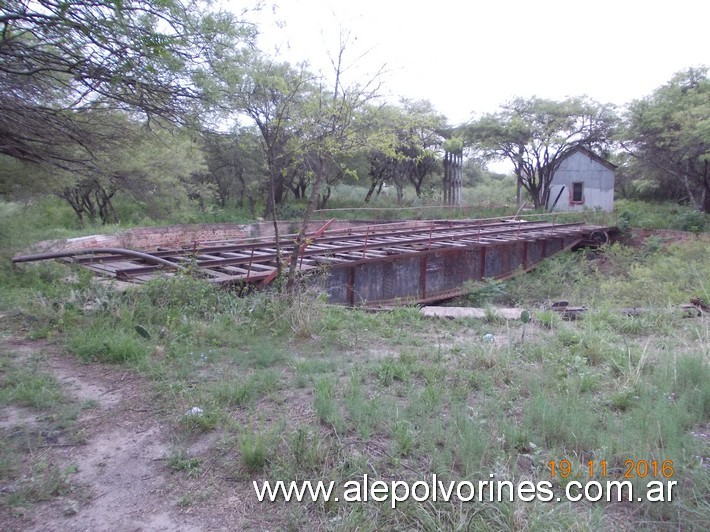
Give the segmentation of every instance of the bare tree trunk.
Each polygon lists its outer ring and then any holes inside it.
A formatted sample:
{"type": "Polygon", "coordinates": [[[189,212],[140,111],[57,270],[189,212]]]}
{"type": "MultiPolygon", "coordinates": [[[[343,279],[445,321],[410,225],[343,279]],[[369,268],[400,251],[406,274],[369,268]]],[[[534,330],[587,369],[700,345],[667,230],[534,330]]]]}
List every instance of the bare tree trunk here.
{"type": "Polygon", "coordinates": [[[276,257],[277,277],[280,277],[282,273],[281,252],[278,223],[277,214],[275,206],[274,189],[274,182],[273,177],[270,180],[270,192],[269,197],[272,207],[270,212],[274,229],[274,234],[276,249],[276,257]]]}
{"type": "Polygon", "coordinates": [[[710,214],[710,161],[706,160],[704,162],[704,167],[703,184],[704,186],[702,194],[702,202],[703,210],[706,214],[710,214]]]}
{"type": "Polygon", "coordinates": [[[521,181],[519,177],[517,177],[516,182],[516,203],[520,208],[521,204],[521,194],[522,186],[521,181]]]}
{"type": "Polygon", "coordinates": [[[307,244],[306,234],[308,229],[308,226],[314,210],[316,201],[321,185],[325,178],[326,168],[326,160],[321,154],[318,159],[318,167],[303,219],[291,254],[286,289],[287,293],[291,294],[295,288],[296,276],[296,272],[298,265],[298,257],[307,244]]]}
{"type": "Polygon", "coordinates": [[[375,190],[377,186],[377,182],[373,180],[364,200],[365,203],[369,203],[371,197],[375,190]]]}
{"type": "Polygon", "coordinates": [[[330,186],[326,186],[326,188],[325,192],[321,195],[319,193],[318,208],[319,210],[324,209],[325,209],[328,201],[331,195],[331,188],[330,186]]]}

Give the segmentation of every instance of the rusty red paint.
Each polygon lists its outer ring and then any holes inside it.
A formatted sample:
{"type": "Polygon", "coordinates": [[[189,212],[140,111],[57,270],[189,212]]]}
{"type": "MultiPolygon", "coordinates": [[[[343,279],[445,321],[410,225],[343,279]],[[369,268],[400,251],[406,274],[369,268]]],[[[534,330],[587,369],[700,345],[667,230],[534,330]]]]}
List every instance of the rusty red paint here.
{"type": "MultiPolygon", "coordinates": [[[[609,231],[613,228],[571,223],[523,222],[519,220],[418,222],[376,225],[327,231],[332,219],[310,235],[299,251],[299,269],[304,270],[327,265],[330,271],[347,268],[347,288],[343,290],[344,278],[340,277],[340,288],[326,284],[333,302],[351,305],[389,299],[428,302],[455,294],[466,280],[481,280],[486,277],[507,278],[519,270],[528,270],[545,257],[578,244],[586,239],[595,231],[609,231]]],[[[112,275],[122,279],[142,282],[165,271],[166,266],[157,263],[180,265],[189,261],[213,281],[219,283],[267,283],[274,279],[279,268],[275,242],[262,239],[249,242],[241,241],[195,242],[187,249],[146,251],[146,256],[154,261],[131,258],[109,251],[88,256],[72,256],[71,260],[98,273],[112,275]]],[[[294,244],[282,246],[281,256],[291,257],[294,244]]],[[[38,260],[37,257],[16,257],[15,261],[38,260]]],[[[291,239],[284,237],[285,241],[295,242],[295,234],[291,239]]]]}

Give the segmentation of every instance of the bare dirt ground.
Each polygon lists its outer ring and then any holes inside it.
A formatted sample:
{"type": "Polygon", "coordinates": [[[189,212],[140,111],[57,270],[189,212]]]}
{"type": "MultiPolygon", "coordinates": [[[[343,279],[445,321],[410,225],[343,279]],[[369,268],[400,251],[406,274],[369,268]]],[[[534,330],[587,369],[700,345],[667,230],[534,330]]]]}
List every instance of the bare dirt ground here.
{"type": "MultiPolygon", "coordinates": [[[[35,342],[13,337],[0,338],[0,353],[14,353],[20,357],[41,354],[45,371],[50,372],[62,383],[65,393],[80,403],[96,405],[84,410],[77,421],[82,443],[66,443],[60,438],[45,445],[46,460],[60,470],[73,472],[68,479],[73,491],[47,502],[33,503],[19,509],[0,509],[1,528],[6,530],[59,531],[153,531],[228,530],[279,525],[270,521],[268,508],[253,509],[257,503],[250,483],[221,478],[208,468],[197,478],[189,479],[183,474],[172,472],[166,463],[171,451],[171,428],[156,410],[150,383],[140,376],[119,367],[97,364],[85,365],[72,356],[60,353],[57,348],[45,342],[35,342]]],[[[0,430],[6,430],[14,425],[37,423],[31,408],[0,408],[0,430]]],[[[214,462],[209,442],[194,440],[189,446],[190,457],[205,452],[204,463],[214,462]]]]}

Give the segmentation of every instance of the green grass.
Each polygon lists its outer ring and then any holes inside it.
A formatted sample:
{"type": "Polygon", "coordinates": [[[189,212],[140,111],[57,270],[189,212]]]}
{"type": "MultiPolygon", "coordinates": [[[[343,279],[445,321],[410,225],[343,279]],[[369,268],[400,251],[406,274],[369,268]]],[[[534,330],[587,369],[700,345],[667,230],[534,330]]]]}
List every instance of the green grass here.
{"type": "Polygon", "coordinates": [[[4,359],[0,362],[2,370],[2,381],[0,389],[0,406],[11,405],[25,406],[40,410],[46,409],[48,410],[58,406],[65,398],[59,384],[53,376],[38,370],[38,362],[34,361],[27,364],[19,364],[9,359],[4,359]]]}
{"type": "MultiPolygon", "coordinates": [[[[208,472],[211,479],[333,480],[340,484],[368,473],[372,479],[426,480],[433,472],[443,479],[476,481],[490,479],[550,481],[549,461],[569,460],[576,472],[603,460],[613,469],[623,468],[626,460],[672,460],[680,488],[673,503],[619,505],[603,503],[403,503],[395,509],[374,501],[356,505],[320,503],[272,507],[285,526],[360,529],[707,529],[708,519],[708,439],[710,416],[710,327],[707,316],[685,320],[675,309],[694,296],[710,300],[710,246],[693,236],[683,243],[655,239],[634,247],[614,245],[599,251],[557,255],[531,273],[509,281],[472,284],[470,304],[521,305],[534,313],[523,340],[523,325],[516,321],[427,320],[412,306],[378,314],[328,306],[318,294],[306,289],[290,302],[273,290],[245,298],[185,276],[152,282],[121,294],[98,287],[83,275],[56,264],[0,269],[0,308],[8,317],[2,325],[10,332],[48,338],[87,363],[108,362],[135,370],[153,382],[156,407],[169,428],[174,448],[166,468],[193,481],[208,472]],[[569,323],[544,307],[557,299],[590,309],[581,320],[569,323]],[[190,455],[186,449],[201,438],[211,442],[207,451],[190,455]],[[650,310],[636,317],[624,316],[619,310],[632,305],[650,310]]],[[[1,364],[0,405],[33,409],[57,419],[68,409],[57,382],[34,366],[8,361],[1,364]]],[[[70,487],[71,476],[40,461],[29,464],[26,453],[42,442],[38,432],[26,429],[20,444],[4,435],[2,443],[15,451],[0,458],[0,475],[7,482],[26,477],[29,466],[41,483],[3,504],[54,497],[70,487]]],[[[181,506],[200,507],[202,487],[183,485],[181,506]]],[[[65,426],[72,431],[69,413],[65,413],[65,426]]]]}
{"type": "Polygon", "coordinates": [[[702,232],[710,230],[710,219],[707,215],[688,207],[675,204],[671,202],[662,202],[651,204],[642,201],[624,200],[617,200],[615,206],[621,226],[645,229],[670,229],[695,232],[702,232]]]}
{"type": "Polygon", "coordinates": [[[146,357],[148,353],[148,349],[143,340],[134,332],[114,329],[109,323],[100,323],[87,329],[77,330],[70,334],[68,348],[85,362],[91,362],[95,361],[113,363],[135,363],[146,357]]]}
{"type": "Polygon", "coordinates": [[[244,432],[239,439],[239,446],[242,462],[247,471],[253,473],[262,471],[267,465],[270,452],[268,441],[266,436],[259,432],[244,432]]]}
{"type": "Polygon", "coordinates": [[[80,409],[94,407],[90,404],[80,405],[70,400],[65,394],[56,378],[42,369],[42,358],[21,356],[13,353],[5,352],[0,359],[0,413],[6,414],[16,409],[18,420],[13,424],[7,424],[0,429],[0,483],[8,488],[0,491],[0,511],[22,512],[33,505],[72,493],[76,496],[80,495],[80,488],[72,482],[72,475],[77,471],[73,465],[63,469],[47,456],[46,449],[57,444],[79,444],[83,441],[82,430],[76,423],[80,409]]]}
{"type": "Polygon", "coordinates": [[[167,464],[170,469],[175,472],[183,472],[188,476],[192,478],[198,478],[202,472],[202,461],[197,457],[190,457],[184,450],[180,449],[175,451],[168,457],[167,464]]]}

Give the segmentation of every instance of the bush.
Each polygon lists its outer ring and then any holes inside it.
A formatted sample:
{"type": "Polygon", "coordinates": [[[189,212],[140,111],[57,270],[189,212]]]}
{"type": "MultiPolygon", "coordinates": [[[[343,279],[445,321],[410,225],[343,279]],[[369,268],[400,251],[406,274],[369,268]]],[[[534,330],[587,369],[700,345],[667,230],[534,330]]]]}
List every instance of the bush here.
{"type": "Polygon", "coordinates": [[[86,362],[95,361],[113,363],[130,363],[137,362],[146,358],[148,354],[148,347],[133,331],[129,333],[104,325],[93,325],[89,330],[76,330],[69,339],[69,349],[86,362]]]}
{"type": "Polygon", "coordinates": [[[707,215],[699,211],[684,211],[677,216],[675,222],[679,229],[696,233],[704,231],[707,225],[707,215]]]}
{"type": "Polygon", "coordinates": [[[482,307],[500,300],[507,295],[506,284],[502,281],[490,278],[486,278],[481,282],[471,281],[464,284],[464,290],[466,294],[466,300],[473,306],[478,307],[482,307]]]}
{"type": "Polygon", "coordinates": [[[667,229],[697,232],[702,232],[708,230],[707,215],[694,209],[671,202],[663,202],[653,203],[640,201],[618,200],[615,205],[618,213],[618,220],[617,224],[622,231],[632,227],[643,229],[667,229]]]}

